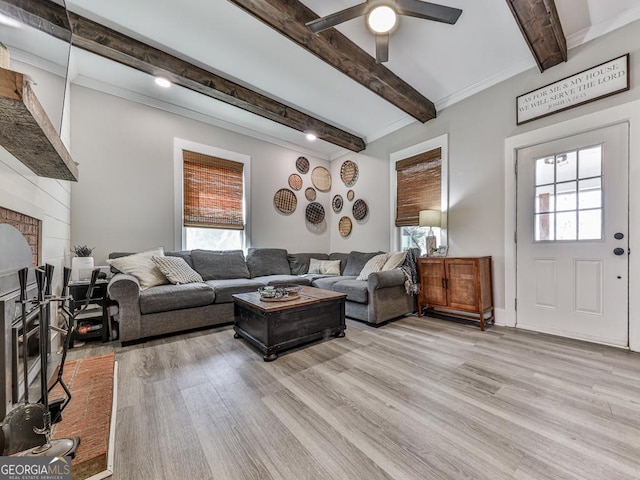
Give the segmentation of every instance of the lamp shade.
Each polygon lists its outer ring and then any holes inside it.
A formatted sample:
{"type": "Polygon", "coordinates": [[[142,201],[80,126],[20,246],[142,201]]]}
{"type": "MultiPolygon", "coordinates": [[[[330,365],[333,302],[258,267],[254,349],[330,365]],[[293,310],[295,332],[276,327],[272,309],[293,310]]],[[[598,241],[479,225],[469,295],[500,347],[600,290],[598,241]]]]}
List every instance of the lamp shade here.
{"type": "Polygon", "coordinates": [[[438,210],[421,210],[419,213],[419,226],[424,227],[441,227],[441,212],[438,210]]]}

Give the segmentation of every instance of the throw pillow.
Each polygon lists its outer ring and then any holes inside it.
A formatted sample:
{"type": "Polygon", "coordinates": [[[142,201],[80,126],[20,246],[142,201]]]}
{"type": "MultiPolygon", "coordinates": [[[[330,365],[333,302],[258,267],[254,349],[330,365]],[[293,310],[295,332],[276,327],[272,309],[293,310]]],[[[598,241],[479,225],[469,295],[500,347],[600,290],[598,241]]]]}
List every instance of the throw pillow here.
{"type": "Polygon", "coordinates": [[[372,258],[380,254],[385,253],[380,251],[376,252],[366,253],[353,251],[349,253],[346,267],[345,267],[343,275],[348,276],[358,276],[367,262],[372,258]]]}
{"type": "Polygon", "coordinates": [[[319,253],[300,253],[298,254],[288,254],[288,260],[292,276],[293,275],[302,275],[308,273],[309,269],[310,259],[313,258],[321,260],[328,260],[329,256],[327,254],[319,253]]]}
{"type": "Polygon", "coordinates": [[[388,254],[384,253],[375,256],[368,261],[367,262],[362,269],[356,280],[367,280],[370,273],[372,273],[381,271],[388,258],[388,254]]]}
{"type": "Polygon", "coordinates": [[[287,257],[287,252],[285,249],[267,248],[249,248],[246,260],[246,264],[249,270],[251,278],[270,275],[292,275],[287,257]]]}
{"type": "Polygon", "coordinates": [[[242,278],[246,279],[250,278],[250,274],[245,262],[244,254],[242,250],[230,250],[222,251],[202,250],[196,249],[191,252],[194,268],[202,277],[205,281],[209,280],[238,279],[242,278]]]}
{"type": "Polygon", "coordinates": [[[183,258],[175,256],[153,256],[152,260],[158,268],[172,284],[184,284],[198,282],[203,282],[202,276],[192,269],[183,258]]]}
{"type": "Polygon", "coordinates": [[[407,253],[406,251],[400,251],[398,252],[393,252],[389,253],[389,256],[382,269],[382,271],[392,270],[400,267],[404,263],[407,253]]]}
{"type": "Polygon", "coordinates": [[[308,273],[312,274],[333,275],[340,275],[340,260],[319,260],[314,258],[310,258],[309,263],[309,268],[308,273]]]}
{"type": "Polygon", "coordinates": [[[109,264],[122,273],[131,275],[137,278],[140,284],[140,289],[144,290],[151,287],[168,283],[167,279],[152,260],[153,256],[164,256],[164,250],[161,246],[155,249],[126,256],[114,259],[106,260],[109,264]]]}

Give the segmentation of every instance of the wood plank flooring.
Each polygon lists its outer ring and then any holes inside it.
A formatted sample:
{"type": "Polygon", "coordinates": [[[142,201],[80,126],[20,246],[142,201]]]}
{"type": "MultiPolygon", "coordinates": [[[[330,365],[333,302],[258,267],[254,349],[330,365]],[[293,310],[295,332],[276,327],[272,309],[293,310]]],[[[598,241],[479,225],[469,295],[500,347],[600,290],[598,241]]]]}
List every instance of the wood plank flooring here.
{"type": "Polygon", "coordinates": [[[123,348],[108,345],[76,351],[74,355],[97,354],[115,348],[120,368],[114,479],[178,479],[335,480],[414,479],[621,480],[640,479],[640,354],[563,338],[494,326],[481,333],[477,326],[424,317],[407,317],[377,329],[347,320],[346,337],[322,342],[281,356],[276,362],[264,363],[261,355],[243,340],[236,340],[230,327],[196,332],[123,348]]]}

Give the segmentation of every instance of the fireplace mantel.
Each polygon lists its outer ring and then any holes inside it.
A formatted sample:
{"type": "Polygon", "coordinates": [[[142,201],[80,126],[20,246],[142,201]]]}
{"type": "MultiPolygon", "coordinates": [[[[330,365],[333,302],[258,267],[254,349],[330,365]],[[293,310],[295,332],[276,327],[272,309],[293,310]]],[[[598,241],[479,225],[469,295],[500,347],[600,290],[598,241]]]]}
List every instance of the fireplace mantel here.
{"type": "Polygon", "coordinates": [[[25,75],[8,69],[0,68],[0,145],[7,150],[36,174],[42,177],[73,181],[78,181],[78,167],[64,145],[33,91],[25,75]]]}

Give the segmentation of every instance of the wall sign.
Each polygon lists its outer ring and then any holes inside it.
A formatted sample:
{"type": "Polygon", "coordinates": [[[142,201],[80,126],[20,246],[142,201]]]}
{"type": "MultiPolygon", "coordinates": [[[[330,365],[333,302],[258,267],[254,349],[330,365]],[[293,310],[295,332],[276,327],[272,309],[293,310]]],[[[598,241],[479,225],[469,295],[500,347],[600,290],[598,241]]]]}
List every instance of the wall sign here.
{"type": "Polygon", "coordinates": [[[629,54],[622,56],[581,72],[517,97],[516,101],[518,125],[565,110],[630,89],[629,71],[629,54]]]}

